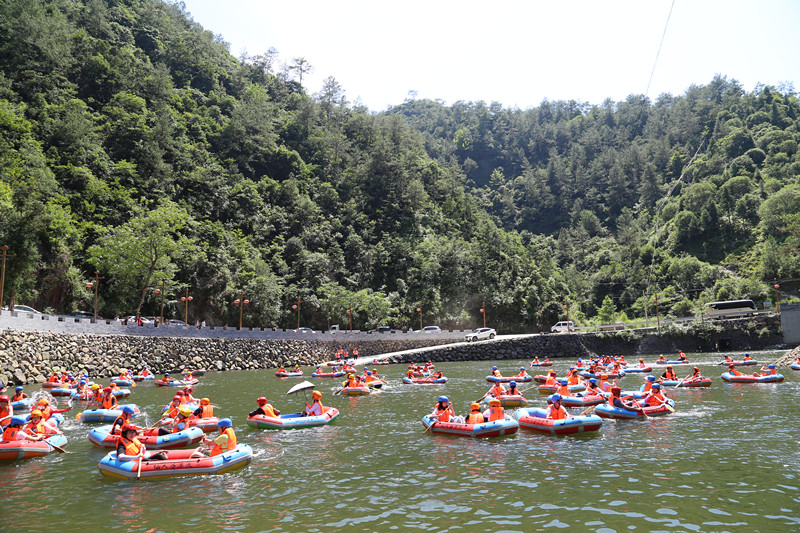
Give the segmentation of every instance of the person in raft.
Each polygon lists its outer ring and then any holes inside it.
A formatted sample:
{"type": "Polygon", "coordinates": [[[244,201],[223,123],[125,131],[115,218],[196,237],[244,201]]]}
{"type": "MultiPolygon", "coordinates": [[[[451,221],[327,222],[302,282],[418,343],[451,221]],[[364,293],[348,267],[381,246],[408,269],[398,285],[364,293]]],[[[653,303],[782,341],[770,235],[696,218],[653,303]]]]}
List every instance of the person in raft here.
{"type": "Polygon", "coordinates": [[[728,371],[730,375],[735,376],[739,376],[743,375],[742,373],[738,371],[734,365],[729,365],[729,369],[728,371]]]}
{"type": "Polygon", "coordinates": [[[257,400],[258,408],[251,412],[250,412],[248,416],[251,417],[259,415],[270,417],[277,417],[280,415],[280,411],[274,408],[268,401],[266,397],[259,397],[257,400]]]}
{"type": "Polygon", "coordinates": [[[9,442],[23,440],[29,440],[36,441],[41,440],[43,436],[26,432],[23,427],[26,423],[26,418],[19,416],[13,416],[10,420],[8,425],[4,428],[1,440],[9,442]]]}
{"type": "Polygon", "coordinates": [[[598,387],[596,378],[590,378],[586,385],[586,391],[582,394],[584,397],[589,396],[596,395],[600,395],[601,391],[598,387]]]}
{"type": "Polygon", "coordinates": [[[657,360],[656,359],[656,363],[665,363],[666,361],[666,359],[663,354],[660,354],[657,360]]]}
{"type": "Polygon", "coordinates": [[[470,412],[466,419],[466,424],[480,424],[486,421],[482,412],[481,411],[481,407],[479,403],[473,402],[470,406],[470,412]]]}
{"type": "Polygon", "coordinates": [[[9,424],[11,419],[14,415],[13,411],[13,407],[10,403],[10,398],[4,394],[0,396],[0,426],[5,426],[9,424]]]}
{"type": "Polygon", "coordinates": [[[506,392],[505,394],[508,395],[520,395],[520,393],[518,389],[517,390],[517,385],[516,381],[511,381],[509,384],[509,388],[506,392]]]}
{"type": "Polygon", "coordinates": [[[776,375],[777,373],[776,366],[773,364],[771,364],[766,367],[762,367],[761,372],[761,376],[767,376],[776,375]]]}
{"type": "Polygon", "coordinates": [[[675,381],[678,379],[674,371],[672,366],[667,366],[665,371],[662,374],[659,380],[660,381],[664,381],[666,380],[671,381],[675,381]]]}
{"type": "Polygon", "coordinates": [[[744,361],[751,361],[752,359],[752,358],[749,353],[745,353],[743,360],[744,361]]]}
{"type": "Polygon", "coordinates": [[[556,393],[551,396],[551,403],[548,407],[546,413],[546,418],[548,419],[559,420],[566,419],[568,416],[567,412],[561,404],[562,399],[561,395],[556,393]]]}
{"type": "Polygon", "coordinates": [[[488,422],[505,419],[505,413],[500,401],[498,398],[492,398],[489,402],[489,408],[484,411],[483,415],[488,422]]]}
{"type": "Polygon", "coordinates": [[[501,382],[495,382],[493,386],[487,393],[484,397],[492,396],[494,397],[498,397],[507,393],[505,388],[501,382]]]}
{"type": "Polygon", "coordinates": [[[688,362],[687,356],[685,354],[682,350],[679,350],[679,358],[678,356],[679,361],[686,362],[688,362]]]}
{"type": "Polygon", "coordinates": [[[189,427],[188,422],[189,417],[192,415],[192,410],[187,406],[181,406],[176,417],[170,422],[163,425],[158,431],[159,436],[167,435],[173,433],[177,433],[186,429],[189,427]]]}
{"type": "Polygon", "coordinates": [[[640,410],[638,403],[632,402],[625,402],[620,396],[621,392],[621,388],[617,386],[613,386],[611,390],[611,395],[608,400],[609,405],[619,408],[624,409],[640,410]]]}
{"type": "Polygon", "coordinates": [[[451,417],[456,416],[447,396],[439,396],[437,402],[438,402],[430,416],[431,418],[441,422],[449,422],[451,417]]]}
{"type": "Polygon", "coordinates": [[[648,396],[644,399],[643,404],[647,406],[656,407],[661,405],[667,403],[667,399],[661,391],[661,385],[658,383],[653,383],[652,387],[648,396]]]}
{"type": "Polygon", "coordinates": [[[313,400],[311,405],[306,403],[306,409],[303,413],[303,416],[319,416],[323,415],[325,410],[321,402],[322,394],[320,391],[314,390],[312,393],[313,400]]]}
{"type": "Polygon", "coordinates": [[[112,410],[116,410],[118,407],[118,403],[116,397],[112,393],[112,388],[109,386],[102,389],[103,393],[100,399],[100,404],[103,409],[112,410]]]}
{"type": "Polygon", "coordinates": [[[237,445],[237,439],[232,427],[232,421],[228,418],[223,418],[218,421],[217,425],[219,430],[219,435],[213,439],[204,436],[203,443],[211,448],[205,449],[198,449],[191,457],[208,456],[213,457],[221,454],[225,452],[234,450],[237,445]]]}
{"type": "Polygon", "coordinates": [[[210,399],[206,397],[202,397],[200,401],[200,405],[193,412],[192,418],[202,419],[205,418],[211,418],[214,416],[213,411],[213,407],[210,403],[210,399]]]}
{"type": "Polygon", "coordinates": [[[733,360],[728,354],[724,354],[724,357],[723,362],[726,363],[732,363],[733,361],[733,360]]]}
{"type": "Polygon", "coordinates": [[[34,409],[31,413],[29,423],[23,427],[27,434],[34,436],[39,436],[41,438],[56,434],[63,434],[59,429],[44,422],[42,412],[38,409],[34,409]]]}
{"type": "Polygon", "coordinates": [[[11,401],[14,402],[22,400],[28,398],[28,396],[24,391],[24,390],[23,386],[17,386],[15,389],[15,394],[12,396],[11,401]]]}
{"type": "Polygon", "coordinates": [[[145,455],[146,449],[144,445],[136,437],[137,431],[135,427],[129,424],[124,424],[121,429],[121,438],[119,439],[116,451],[118,460],[123,461],[150,460],[162,460],[167,458],[166,452],[161,452],[147,456],[145,455]]]}
{"type": "Polygon", "coordinates": [[[692,373],[683,380],[686,381],[691,381],[695,380],[703,378],[702,377],[702,375],[698,367],[693,367],[692,373]]]}
{"type": "Polygon", "coordinates": [[[502,375],[497,366],[493,366],[492,369],[492,374],[493,376],[498,378],[502,377],[502,375]]]}
{"type": "Polygon", "coordinates": [[[639,361],[639,368],[645,368],[646,366],[646,365],[643,358],[640,358],[639,361]]]}
{"type": "Polygon", "coordinates": [[[517,376],[518,377],[524,378],[528,376],[530,376],[529,375],[524,367],[520,367],[520,371],[517,376]]]}
{"type": "Polygon", "coordinates": [[[117,429],[119,429],[121,435],[121,428],[127,425],[134,428],[137,432],[143,429],[130,423],[131,418],[135,413],[134,409],[128,405],[124,405],[121,410],[121,414],[113,421],[110,433],[115,434],[117,429]]]}

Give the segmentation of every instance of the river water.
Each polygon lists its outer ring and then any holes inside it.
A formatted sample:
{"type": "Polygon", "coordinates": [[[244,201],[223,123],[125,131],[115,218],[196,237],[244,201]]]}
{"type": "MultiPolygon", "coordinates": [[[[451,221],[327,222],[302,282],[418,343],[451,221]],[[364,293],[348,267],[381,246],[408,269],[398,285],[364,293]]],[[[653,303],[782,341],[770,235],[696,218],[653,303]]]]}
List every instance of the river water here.
{"type": "MultiPolygon", "coordinates": [[[[515,531],[526,532],[559,529],[606,532],[639,531],[800,531],[800,432],[797,399],[800,394],[800,378],[788,368],[780,370],[787,378],[782,384],[724,384],[716,353],[690,356],[714,382],[708,389],[680,389],[667,394],[676,400],[676,414],[644,421],[605,421],[600,431],[593,435],[550,437],[522,430],[512,437],[484,440],[424,434],[420,418],[432,410],[437,395],[448,394],[460,415],[489,389],[484,379],[493,364],[511,375],[528,361],[442,363],[436,366],[451,379],[444,385],[402,385],[403,364],[378,367],[391,381],[386,389],[367,397],[349,398],[332,395],[339,388],[333,380],[315,380],[325,403],[342,411],[338,421],[326,427],[284,432],[250,429],[244,422],[257,397],[265,394],[284,413],[299,409],[304,395],[285,395],[298,379],[279,379],[267,371],[211,373],[201,377],[194,396],[207,396],[218,406],[215,415],[232,417],[239,441],[251,445],[256,455],[249,467],[227,475],[130,482],[103,477],[95,467],[105,452],[92,446],[86,437],[88,428],[68,412],[64,428],[70,453],[0,464],[2,530],[47,531],[94,527],[122,531],[515,531]]],[[[147,420],[154,420],[175,391],[141,383],[127,401],[140,405],[147,420]]],[[[623,389],[638,387],[644,376],[631,374],[622,380],[623,389]]],[[[529,406],[544,406],[543,398],[531,389],[529,406]]],[[[569,362],[556,360],[554,368],[563,376],[569,362]]],[[[759,353],[758,359],[774,361],[779,354],[759,353]]]]}

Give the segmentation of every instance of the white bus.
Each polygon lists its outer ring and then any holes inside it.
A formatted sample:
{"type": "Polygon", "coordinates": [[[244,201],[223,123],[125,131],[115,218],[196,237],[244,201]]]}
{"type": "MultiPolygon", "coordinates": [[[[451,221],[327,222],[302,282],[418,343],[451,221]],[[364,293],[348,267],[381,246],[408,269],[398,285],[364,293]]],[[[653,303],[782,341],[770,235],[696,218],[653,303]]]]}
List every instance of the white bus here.
{"type": "Polygon", "coordinates": [[[727,301],[710,302],[705,304],[706,308],[706,317],[711,318],[726,318],[748,316],[752,317],[756,310],[756,306],[752,300],[733,300],[727,301]]]}

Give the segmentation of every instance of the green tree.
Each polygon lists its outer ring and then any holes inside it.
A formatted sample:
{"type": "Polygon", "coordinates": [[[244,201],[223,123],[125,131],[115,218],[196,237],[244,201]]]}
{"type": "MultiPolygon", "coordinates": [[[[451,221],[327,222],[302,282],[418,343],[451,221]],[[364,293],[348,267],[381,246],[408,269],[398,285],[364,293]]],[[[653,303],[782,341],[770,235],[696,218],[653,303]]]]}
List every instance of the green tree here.
{"type": "Polygon", "coordinates": [[[181,233],[193,220],[181,207],[166,199],[156,209],[149,211],[143,206],[137,207],[131,220],[119,226],[104,229],[96,244],[88,248],[89,260],[99,271],[113,276],[115,282],[126,291],[135,291],[139,295],[137,300],[133,293],[122,298],[124,302],[131,303],[135,302],[136,313],[138,317],[148,292],[154,280],[163,278],[171,280],[178,268],[175,262],[182,257],[190,257],[196,248],[194,239],[181,233]]]}

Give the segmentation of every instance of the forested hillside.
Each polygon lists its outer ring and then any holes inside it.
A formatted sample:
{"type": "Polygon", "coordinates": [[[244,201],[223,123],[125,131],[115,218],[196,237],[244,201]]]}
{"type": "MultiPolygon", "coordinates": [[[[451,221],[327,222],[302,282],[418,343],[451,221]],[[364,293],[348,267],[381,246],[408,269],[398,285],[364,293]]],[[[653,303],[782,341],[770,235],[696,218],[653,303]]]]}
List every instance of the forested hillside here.
{"type": "Polygon", "coordinates": [[[302,85],[303,61],[281,70],[275,54],[235,59],[221,40],[192,21],[181,5],[151,0],[19,0],[0,4],[0,244],[9,245],[4,300],[58,312],[92,308],[94,293],[84,285],[99,271],[101,315],[159,314],[160,297],[153,290],[165,286],[167,316],[184,317],[180,296],[191,294],[189,318],[235,325],[240,313],[233,300],[245,294],[244,325],[290,327],[299,324],[319,329],[335,322],[364,330],[383,324],[405,328],[423,323],[462,328],[483,324],[480,310],[485,303],[487,323],[504,331],[537,331],[562,318],[567,300],[573,317],[585,322],[610,320],[611,305],[631,318],[653,313],[656,294],[662,314],[689,315],[707,300],[751,297],[759,303],[772,298],[772,279],[789,290],[800,269],[799,102],[792,88],[757,87],[752,93],[722,76],[677,96],[632,96],[622,103],[543,102],[530,110],[506,109],[496,104],[411,100],[380,114],[350,102],[334,78],[317,94],[308,94],[302,85]]]}

